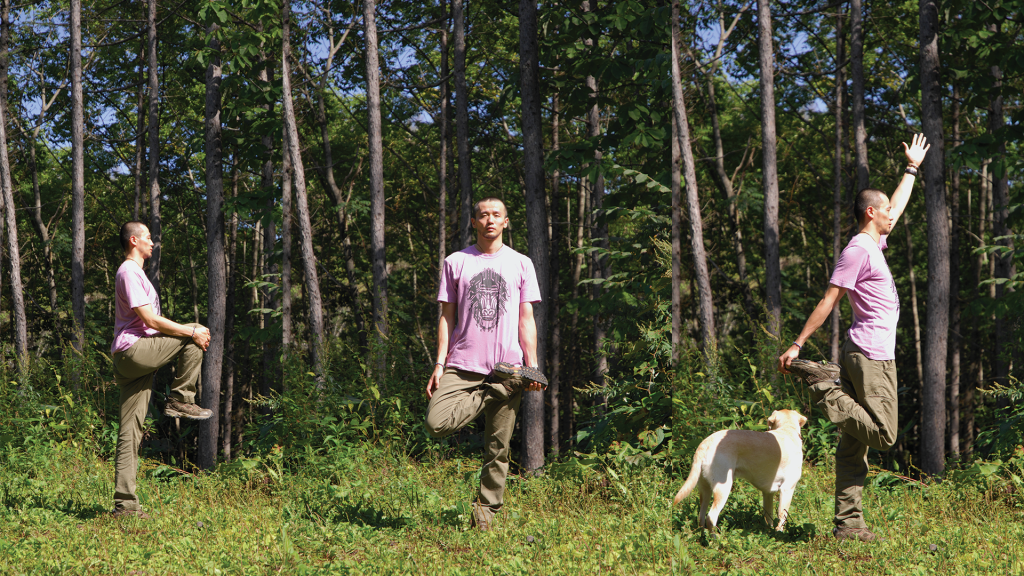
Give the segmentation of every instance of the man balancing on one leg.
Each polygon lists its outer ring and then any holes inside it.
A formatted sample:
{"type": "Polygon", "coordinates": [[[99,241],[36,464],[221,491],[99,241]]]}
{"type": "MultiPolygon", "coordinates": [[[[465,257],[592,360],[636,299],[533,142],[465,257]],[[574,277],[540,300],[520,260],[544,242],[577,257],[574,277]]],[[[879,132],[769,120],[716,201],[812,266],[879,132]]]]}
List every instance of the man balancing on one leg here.
{"type": "Polygon", "coordinates": [[[203,354],[209,344],[211,336],[208,328],[194,323],[182,325],[161,316],[159,297],[143,269],[143,264],[152,254],[154,244],[147,226],[140,222],[128,222],[120,228],[120,241],[126,257],[115,276],[115,337],[111,348],[115,380],[120,390],[120,424],[115,463],[114,515],[149,518],[142,510],[135,491],[139,449],[152,388],[154,374],[158,369],[174,360],[178,361],[170,395],[165,405],[164,415],[201,420],[212,417],[212,412],[195,405],[196,384],[200,376],[203,354]]]}
{"type": "Polygon", "coordinates": [[[472,223],[477,235],[476,244],[447,257],[444,263],[438,297],[443,309],[439,320],[437,361],[426,388],[429,400],[426,422],[429,433],[437,439],[450,435],[485,414],[485,454],[478,497],[473,505],[472,526],[489,531],[494,516],[501,509],[509,463],[509,446],[523,390],[538,391],[548,383],[537,369],[537,333],[532,304],[540,301],[541,294],[532,261],[502,244],[503,233],[509,222],[504,202],[495,198],[487,198],[476,203],[472,223]]]}
{"type": "Polygon", "coordinates": [[[923,135],[917,134],[910,147],[903,143],[909,165],[891,200],[880,190],[866,189],[858,192],[854,208],[860,231],[842,252],[824,296],[812,313],[793,345],[779,357],[779,370],[786,374],[791,372],[807,381],[813,400],[842,433],[836,454],[835,515],[833,533],[837,539],[875,540],[876,536],[867,528],[863,515],[861,496],[868,469],[868,449],[887,450],[894,444],[897,434],[897,376],[894,358],[899,302],[893,278],[882,252],[887,246],[886,239],[909,202],[917,170],[929,148],[923,135]],[[848,295],[853,309],[853,321],[840,354],[839,364],[820,364],[797,359],[806,341],[825,320],[844,295],[848,295]]]}

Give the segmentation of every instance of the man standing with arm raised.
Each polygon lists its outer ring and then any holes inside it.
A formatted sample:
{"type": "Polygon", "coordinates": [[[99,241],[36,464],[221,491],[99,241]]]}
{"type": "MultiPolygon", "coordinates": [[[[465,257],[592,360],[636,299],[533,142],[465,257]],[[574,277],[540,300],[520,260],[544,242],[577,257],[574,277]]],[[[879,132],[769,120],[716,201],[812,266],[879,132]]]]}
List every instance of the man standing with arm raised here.
{"type": "Polygon", "coordinates": [[[505,205],[498,198],[486,198],[476,203],[471,224],[476,231],[477,243],[445,258],[438,297],[443,309],[438,326],[438,348],[436,364],[426,387],[428,399],[426,425],[432,437],[441,438],[454,433],[481,415],[485,415],[485,454],[478,497],[473,504],[472,527],[490,531],[493,518],[502,506],[509,461],[510,442],[523,391],[540,391],[548,382],[537,369],[537,329],[533,314],[533,302],[540,302],[540,291],[532,261],[503,244],[503,233],[509,222],[505,205]]]}
{"type": "Polygon", "coordinates": [[[202,420],[212,417],[212,412],[195,405],[196,384],[200,376],[203,354],[210,342],[210,329],[195,323],[179,324],[161,316],[159,296],[143,270],[144,261],[152,255],[154,245],[148,226],[134,220],[123,225],[120,231],[120,242],[126,258],[115,275],[115,336],[111,348],[115,379],[120,391],[120,424],[115,461],[114,515],[146,518],[135,492],[139,450],[155,373],[158,369],[174,360],[178,361],[170,395],[165,405],[164,415],[202,420]]]}
{"type": "Polygon", "coordinates": [[[917,134],[909,147],[903,143],[908,162],[905,174],[890,200],[880,190],[864,189],[857,194],[854,207],[860,230],[842,252],[824,296],[789,349],[779,357],[778,369],[784,373],[792,372],[807,382],[813,400],[842,433],[836,453],[836,469],[834,535],[839,540],[852,539],[870,542],[876,538],[864,521],[861,496],[868,469],[868,449],[887,450],[895,443],[898,429],[895,347],[899,302],[894,281],[882,252],[887,246],[886,239],[909,202],[917,170],[929,148],[923,134],[917,134]],[[839,364],[820,364],[798,359],[802,346],[825,320],[844,295],[848,295],[853,309],[853,322],[840,354],[839,364]]]}

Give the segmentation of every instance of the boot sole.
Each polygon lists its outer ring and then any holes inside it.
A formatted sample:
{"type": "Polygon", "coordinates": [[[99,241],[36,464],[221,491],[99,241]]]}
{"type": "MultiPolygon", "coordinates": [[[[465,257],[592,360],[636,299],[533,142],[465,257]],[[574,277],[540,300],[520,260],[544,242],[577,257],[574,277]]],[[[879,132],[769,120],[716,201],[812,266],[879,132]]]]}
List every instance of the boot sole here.
{"type": "Polygon", "coordinates": [[[194,415],[179,411],[171,409],[165,409],[163,413],[165,416],[177,418],[184,418],[194,420],[206,420],[212,417],[212,413],[208,415],[204,416],[200,415],[194,415]]]}

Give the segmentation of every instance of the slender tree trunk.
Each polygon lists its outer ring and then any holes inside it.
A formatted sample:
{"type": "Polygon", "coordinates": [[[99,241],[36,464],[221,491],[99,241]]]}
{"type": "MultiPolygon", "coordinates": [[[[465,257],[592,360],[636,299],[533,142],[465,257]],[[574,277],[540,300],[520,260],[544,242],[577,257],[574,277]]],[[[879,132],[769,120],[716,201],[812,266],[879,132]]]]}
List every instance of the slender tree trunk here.
{"type": "Polygon", "coordinates": [[[283,130],[282,169],[281,185],[282,191],[282,323],[282,363],[287,358],[294,340],[293,335],[291,305],[291,271],[292,187],[292,167],[288,142],[288,131],[286,126],[283,130]]]}
{"type": "Polygon", "coordinates": [[[140,39],[138,62],[137,116],[137,127],[135,157],[133,169],[134,189],[134,201],[133,220],[140,221],[140,213],[143,183],[143,164],[145,153],[145,129],[146,123],[145,119],[146,91],[144,84],[144,72],[146,64],[146,44],[145,40],[140,39]]]}
{"type": "MultiPolygon", "coordinates": [[[[59,321],[58,300],[51,242],[48,227],[42,218],[42,205],[36,151],[37,140],[44,121],[46,108],[45,103],[45,83],[40,81],[40,95],[42,102],[40,108],[38,125],[29,132],[29,162],[32,179],[34,202],[32,213],[32,221],[41,241],[43,252],[43,257],[46,264],[46,276],[53,327],[59,331],[59,321]]],[[[5,113],[7,110],[5,98],[3,104],[5,113]]],[[[0,52],[4,52],[6,48],[0,47],[0,52]]],[[[0,44],[4,43],[0,39],[0,44]]]]}
{"type": "MultiPolygon", "coordinates": [[[[554,221],[557,211],[553,209],[548,211],[550,246],[550,275],[551,281],[550,296],[551,312],[550,316],[551,336],[549,351],[551,360],[548,367],[550,412],[549,421],[549,435],[548,446],[552,455],[557,456],[561,448],[560,433],[561,396],[560,392],[561,370],[561,336],[559,318],[559,265],[561,260],[559,256],[560,224],[554,221]]],[[[552,151],[560,150],[559,101],[557,91],[552,98],[552,151]]],[[[557,207],[561,172],[556,168],[553,172],[549,207],[557,207]]]]}
{"type": "Polygon", "coordinates": [[[865,108],[863,58],[864,37],[861,0],[851,0],[851,56],[852,78],[852,112],[853,116],[857,180],[858,190],[870,187],[867,151],[867,138],[865,124],[865,108]]]}
{"type": "MultiPolygon", "coordinates": [[[[537,328],[537,362],[541,371],[545,370],[548,333],[549,263],[544,184],[542,118],[541,110],[537,8],[537,0],[519,0],[519,66],[521,86],[522,118],[527,225],[528,255],[534,264],[543,301],[533,305],[537,328]]],[[[544,466],[544,398],[541,392],[524,392],[522,404],[522,466],[530,472],[544,466]]]]}
{"type": "MultiPolygon", "coordinates": [[[[835,145],[833,166],[834,171],[833,208],[833,271],[838,263],[842,248],[842,193],[844,188],[843,169],[843,114],[844,110],[845,78],[842,64],[845,58],[843,26],[844,16],[840,3],[836,20],[836,68],[834,112],[835,120],[835,145]]],[[[839,358],[841,308],[837,305],[832,308],[830,316],[830,357],[833,362],[838,362],[839,358]]]]}
{"type": "Polygon", "coordinates": [[[904,226],[904,230],[907,236],[907,259],[910,285],[915,349],[916,371],[919,386],[922,386],[924,381],[923,370],[922,343],[921,330],[919,315],[918,299],[916,287],[916,280],[914,264],[914,250],[913,241],[910,224],[910,215],[905,212],[902,218],[904,226]]]}
{"type": "Polygon", "coordinates": [[[364,14],[366,54],[368,125],[371,205],[371,257],[374,288],[373,309],[375,330],[378,348],[375,369],[382,384],[386,362],[386,346],[389,335],[388,318],[388,306],[385,231],[385,195],[383,178],[382,137],[380,102],[380,72],[378,60],[378,43],[375,19],[375,0],[364,0],[364,14]]]}
{"type": "Polygon", "coordinates": [[[202,406],[212,411],[214,416],[199,423],[198,465],[203,469],[212,469],[217,463],[218,438],[220,431],[220,391],[222,376],[226,314],[225,304],[226,292],[223,167],[222,163],[223,153],[221,139],[221,86],[220,43],[216,36],[219,26],[214,24],[209,27],[209,57],[206,71],[205,128],[206,212],[208,286],[208,305],[207,326],[210,330],[211,340],[204,356],[202,377],[203,381],[202,406]]]}
{"type": "MultiPolygon", "coordinates": [[[[1012,252],[1014,245],[1007,222],[1009,215],[1009,201],[1008,166],[1006,159],[1007,149],[1005,139],[999,136],[1000,131],[1005,125],[1003,106],[1003,97],[998,91],[1003,86],[1001,69],[997,66],[992,66],[991,71],[994,80],[993,87],[995,94],[991,99],[988,121],[988,130],[997,140],[995,148],[996,155],[992,166],[991,205],[993,226],[992,233],[995,243],[1008,248],[1011,252],[993,253],[990,257],[995,260],[994,279],[1009,279],[1015,274],[1012,252]]],[[[1009,357],[1013,339],[1006,329],[1014,324],[1002,314],[995,314],[994,336],[995,342],[992,359],[992,375],[995,383],[1005,386],[1009,385],[1010,362],[1009,357]]],[[[996,284],[995,289],[995,299],[1002,300],[1012,289],[1006,289],[1005,284],[996,284]]],[[[994,24],[988,29],[995,34],[999,34],[999,26],[994,24]]]]}
{"type": "Polygon", "coordinates": [[[21,271],[20,254],[11,175],[8,154],[6,122],[6,101],[0,101],[0,181],[4,202],[4,214],[6,221],[8,255],[10,270],[10,279],[12,310],[14,325],[14,346],[19,365],[19,371],[24,372],[28,367],[28,348],[27,327],[21,271]]]}
{"type": "Polygon", "coordinates": [[[672,87],[677,140],[680,149],[685,181],[690,230],[691,249],[699,298],[698,310],[701,327],[701,347],[710,370],[714,370],[717,345],[712,296],[703,237],[703,226],[696,180],[694,159],[690,143],[690,136],[687,116],[682,88],[679,62],[680,52],[679,21],[679,0],[672,0],[672,54],[671,59],[672,87]]]}
{"type": "MultiPolygon", "coordinates": [[[[230,220],[226,261],[227,292],[225,304],[225,321],[224,330],[225,356],[228,360],[224,368],[224,395],[222,430],[222,449],[225,461],[231,461],[232,455],[233,423],[235,419],[234,410],[234,380],[236,369],[236,364],[234,360],[234,347],[233,337],[235,318],[235,302],[237,270],[237,250],[238,214],[233,212],[230,220]]],[[[232,198],[237,198],[239,181],[236,150],[236,157],[232,167],[232,198]]]]}
{"type": "MultiPolygon", "coordinates": [[[[951,186],[950,197],[951,224],[950,285],[950,305],[949,368],[950,372],[949,395],[948,452],[952,458],[959,458],[960,452],[961,327],[960,316],[961,316],[959,295],[960,283],[960,169],[956,166],[952,171],[950,182],[951,186]]],[[[960,145],[960,96],[958,88],[954,83],[952,105],[952,145],[954,149],[960,145]]]]}
{"type": "Polygon", "coordinates": [[[291,21],[290,0],[285,0],[282,4],[282,69],[283,125],[286,130],[285,147],[290,158],[295,190],[295,199],[297,208],[305,287],[304,296],[308,305],[310,337],[310,360],[318,379],[324,376],[321,355],[323,351],[324,337],[322,304],[312,240],[312,229],[306,191],[306,182],[291,92],[290,73],[290,25],[291,21]]]}
{"type": "MultiPolygon", "coordinates": [[[[84,271],[85,255],[84,194],[84,110],[82,84],[81,41],[81,0],[71,0],[71,20],[70,37],[71,41],[72,115],[72,281],[72,305],[75,324],[72,342],[75,349],[80,353],[84,351],[85,335],[85,275],[84,271]]],[[[77,378],[74,382],[75,389],[81,384],[77,378]]]]}
{"type": "Polygon", "coordinates": [[[938,0],[919,0],[920,37],[919,41],[923,132],[932,148],[922,164],[928,227],[928,284],[927,337],[925,342],[921,448],[922,472],[931,475],[940,474],[945,468],[945,393],[949,305],[949,236],[944,187],[944,150],[940,67],[941,63],[938,47],[938,0]]]}
{"type": "MultiPolygon", "coordinates": [[[[263,369],[261,375],[260,388],[262,396],[269,396],[275,382],[280,383],[280,376],[275,363],[278,347],[276,342],[269,340],[262,343],[262,361],[263,369]]],[[[274,251],[276,240],[275,220],[269,217],[263,227],[263,245],[262,250],[264,265],[262,273],[267,281],[277,274],[277,265],[274,259],[274,251]]],[[[263,135],[262,142],[265,152],[265,158],[261,172],[261,188],[266,191],[275,188],[273,153],[274,142],[270,134],[263,135]]],[[[260,50],[264,65],[259,75],[269,91],[273,74],[272,69],[272,61],[260,50]]],[[[265,288],[261,290],[266,300],[265,309],[276,310],[277,304],[277,295],[275,291],[265,288]]],[[[266,312],[262,314],[264,328],[273,324],[273,312],[266,312]]],[[[273,195],[268,195],[265,204],[268,213],[273,210],[275,201],[273,195]]],[[[274,112],[272,105],[268,104],[265,106],[267,118],[271,120],[274,112]]],[[[230,435],[226,439],[225,456],[227,460],[230,455],[230,435]]],[[[260,407],[265,414],[270,412],[269,407],[260,407]]],[[[230,431],[230,422],[226,422],[226,430],[230,431]]],[[[233,314],[233,307],[228,313],[233,314]]],[[[233,370],[230,378],[233,380],[233,370]]]]}
{"type": "Polygon", "coordinates": [[[160,142],[159,138],[160,120],[158,65],[157,46],[158,42],[157,27],[157,0],[148,0],[148,50],[149,68],[148,72],[149,94],[149,167],[148,171],[149,183],[150,217],[150,231],[154,245],[151,257],[148,262],[147,273],[158,295],[161,289],[162,222],[160,209],[161,197],[159,181],[160,142]]]}
{"type": "MultiPolygon", "coordinates": [[[[672,226],[671,235],[672,261],[671,296],[672,318],[672,333],[671,337],[672,349],[672,366],[677,366],[679,361],[683,344],[681,286],[682,281],[681,244],[682,228],[681,207],[682,203],[681,184],[682,161],[679,143],[678,124],[673,108],[671,127],[671,216],[672,226]]],[[[673,20],[672,24],[673,30],[677,23],[673,20]]],[[[676,42],[673,33],[672,42],[676,42]]],[[[677,5],[673,3],[673,10],[677,5]]]]}
{"type": "Polygon", "coordinates": [[[774,85],[774,65],[770,0],[758,0],[758,16],[762,138],[764,211],[766,305],[769,318],[768,331],[778,339],[781,328],[781,275],[778,214],[779,210],[779,194],[776,155],[776,139],[774,85]]]}
{"type": "Polygon", "coordinates": [[[454,67],[456,102],[456,123],[460,193],[460,235],[462,247],[467,247],[474,242],[473,230],[470,224],[470,218],[473,214],[471,172],[468,121],[468,100],[466,74],[466,56],[464,0],[452,0],[452,13],[454,28],[454,67]]]}
{"type": "MultiPolygon", "coordinates": [[[[975,390],[984,387],[984,366],[983,362],[985,355],[984,335],[986,331],[981,326],[983,317],[978,316],[973,323],[972,331],[971,375],[973,380],[967,387],[963,400],[963,430],[962,453],[967,460],[973,453],[975,422],[974,418],[976,397],[975,390]]],[[[979,195],[979,208],[977,222],[977,237],[979,241],[978,248],[985,248],[986,218],[988,191],[988,160],[983,160],[982,165],[979,195]]],[[[980,249],[972,260],[972,284],[975,288],[975,298],[984,298],[986,289],[982,286],[982,268],[987,256],[980,249]]]]}
{"type": "MultiPolygon", "coordinates": [[[[438,124],[439,128],[438,180],[439,192],[438,203],[439,207],[438,222],[438,286],[443,282],[444,268],[444,261],[447,255],[447,184],[449,125],[449,106],[450,94],[448,77],[449,73],[448,20],[448,0],[442,0],[441,6],[443,24],[440,35],[440,46],[441,54],[440,71],[441,77],[438,124]]],[[[442,305],[438,301],[437,306],[438,319],[442,312],[442,305]]]]}

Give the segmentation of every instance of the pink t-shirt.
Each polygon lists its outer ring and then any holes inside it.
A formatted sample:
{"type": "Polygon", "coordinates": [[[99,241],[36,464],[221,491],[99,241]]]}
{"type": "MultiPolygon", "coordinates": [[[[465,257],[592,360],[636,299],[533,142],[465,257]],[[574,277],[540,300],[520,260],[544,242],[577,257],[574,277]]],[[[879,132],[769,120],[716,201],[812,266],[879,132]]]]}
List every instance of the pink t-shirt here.
{"type": "Polygon", "coordinates": [[[523,364],[523,353],[519,343],[519,304],[526,302],[540,302],[541,295],[533,264],[529,258],[504,245],[496,254],[482,254],[475,245],[448,256],[445,260],[437,301],[457,304],[457,324],[450,339],[446,366],[487,375],[497,362],[507,362],[518,365],[523,364]]]}
{"type": "Polygon", "coordinates": [[[110,353],[126,350],[141,338],[157,335],[159,331],[149,328],[136,313],[134,308],[151,304],[155,314],[160,315],[160,301],[154,287],[142,269],[134,261],[126,260],[118,269],[115,276],[115,334],[110,353]]]}
{"type": "Polygon", "coordinates": [[[849,339],[860,348],[870,360],[891,360],[895,358],[896,329],[900,310],[899,299],[893,278],[882,252],[887,246],[886,235],[881,236],[877,245],[868,234],[862,233],[855,236],[843,251],[830,280],[831,284],[848,289],[847,293],[853,309],[853,322],[848,332],[849,339]]]}

